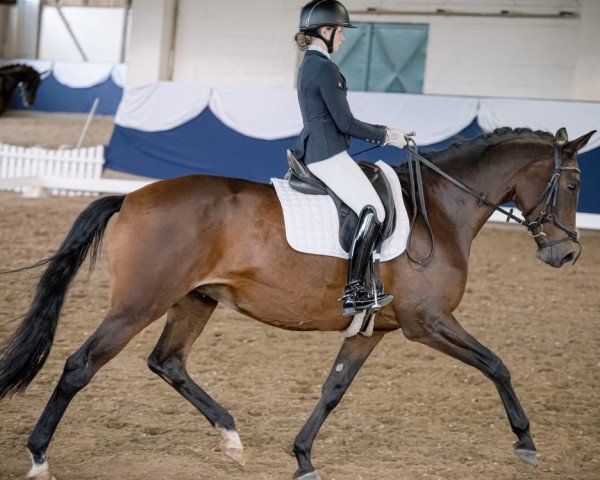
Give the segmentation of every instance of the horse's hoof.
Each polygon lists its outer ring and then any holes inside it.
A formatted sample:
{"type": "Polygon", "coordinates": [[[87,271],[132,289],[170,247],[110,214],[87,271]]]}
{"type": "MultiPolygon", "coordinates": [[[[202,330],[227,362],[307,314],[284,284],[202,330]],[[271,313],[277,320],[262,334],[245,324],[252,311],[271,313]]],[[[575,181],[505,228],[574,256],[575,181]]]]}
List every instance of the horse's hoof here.
{"type": "Polygon", "coordinates": [[[221,447],[222,452],[237,462],[239,465],[244,466],[244,461],[243,448],[242,448],[221,447]]]}
{"type": "Polygon", "coordinates": [[[294,477],[294,479],[292,480],[321,480],[321,478],[317,472],[313,471],[314,472],[310,472],[298,477],[294,477]]]}
{"type": "Polygon", "coordinates": [[[236,430],[228,430],[220,428],[218,429],[221,434],[223,438],[220,444],[221,451],[242,466],[244,466],[244,462],[243,447],[239,435],[236,430]]]}
{"type": "Polygon", "coordinates": [[[49,463],[45,462],[42,465],[34,464],[27,474],[26,479],[29,480],[57,480],[51,475],[48,464],[49,463]]]}
{"type": "Polygon", "coordinates": [[[525,449],[515,448],[515,453],[524,461],[529,464],[533,466],[537,466],[537,452],[534,450],[529,450],[525,449]]]}

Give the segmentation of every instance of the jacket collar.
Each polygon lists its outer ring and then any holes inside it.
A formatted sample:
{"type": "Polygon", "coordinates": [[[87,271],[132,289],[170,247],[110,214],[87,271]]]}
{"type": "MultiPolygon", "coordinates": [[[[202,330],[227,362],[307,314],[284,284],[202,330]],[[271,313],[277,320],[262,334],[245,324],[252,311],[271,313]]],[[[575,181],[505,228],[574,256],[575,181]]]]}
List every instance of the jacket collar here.
{"type": "Polygon", "coordinates": [[[311,45],[312,46],[309,46],[306,52],[307,55],[319,55],[330,60],[331,60],[330,56],[326,51],[321,48],[320,47],[311,45]]]}

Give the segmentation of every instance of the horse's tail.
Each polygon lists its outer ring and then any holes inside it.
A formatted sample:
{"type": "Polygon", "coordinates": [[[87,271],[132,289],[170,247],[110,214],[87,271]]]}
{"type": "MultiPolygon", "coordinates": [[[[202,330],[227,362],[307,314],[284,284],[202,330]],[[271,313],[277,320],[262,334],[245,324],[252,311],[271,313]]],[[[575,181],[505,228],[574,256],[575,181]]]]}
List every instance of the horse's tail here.
{"type": "Polygon", "coordinates": [[[95,263],[105,229],[111,216],[120,210],[125,196],[111,196],[99,199],[90,204],[78,217],[59,249],[52,257],[33,266],[48,265],[37,286],[35,296],[30,309],[13,335],[0,344],[0,399],[26,389],[46,361],[52,345],[62,306],[69,286],[91,248],[90,272],[95,263]]]}

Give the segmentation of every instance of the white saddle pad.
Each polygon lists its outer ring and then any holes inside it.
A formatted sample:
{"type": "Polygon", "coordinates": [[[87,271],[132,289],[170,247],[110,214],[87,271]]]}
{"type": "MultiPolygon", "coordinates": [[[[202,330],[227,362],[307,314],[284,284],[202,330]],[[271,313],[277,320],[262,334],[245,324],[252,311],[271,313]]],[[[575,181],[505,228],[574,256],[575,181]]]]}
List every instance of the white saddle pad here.
{"type": "MultiPolygon", "coordinates": [[[[283,209],[287,241],[294,250],[304,253],[332,256],[347,259],[349,254],[344,251],[339,242],[339,223],[338,214],[334,203],[329,195],[309,195],[300,193],[292,189],[286,180],[272,178],[272,182],[275,188],[283,209]]],[[[382,243],[381,261],[391,260],[404,252],[409,232],[409,220],[403,200],[399,179],[393,168],[383,161],[379,161],[375,164],[382,170],[391,186],[396,210],[396,225],[393,235],[382,243]]]]}

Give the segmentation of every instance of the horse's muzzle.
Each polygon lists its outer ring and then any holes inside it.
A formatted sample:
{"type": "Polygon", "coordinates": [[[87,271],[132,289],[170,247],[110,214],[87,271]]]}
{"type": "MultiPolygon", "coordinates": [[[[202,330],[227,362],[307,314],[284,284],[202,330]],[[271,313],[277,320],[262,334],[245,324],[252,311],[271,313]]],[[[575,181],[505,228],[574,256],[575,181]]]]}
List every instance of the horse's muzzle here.
{"type": "Polygon", "coordinates": [[[571,262],[575,264],[581,252],[581,245],[577,242],[566,237],[558,241],[552,241],[538,244],[538,249],[536,253],[537,258],[547,264],[555,268],[560,268],[566,263],[571,262]]]}

